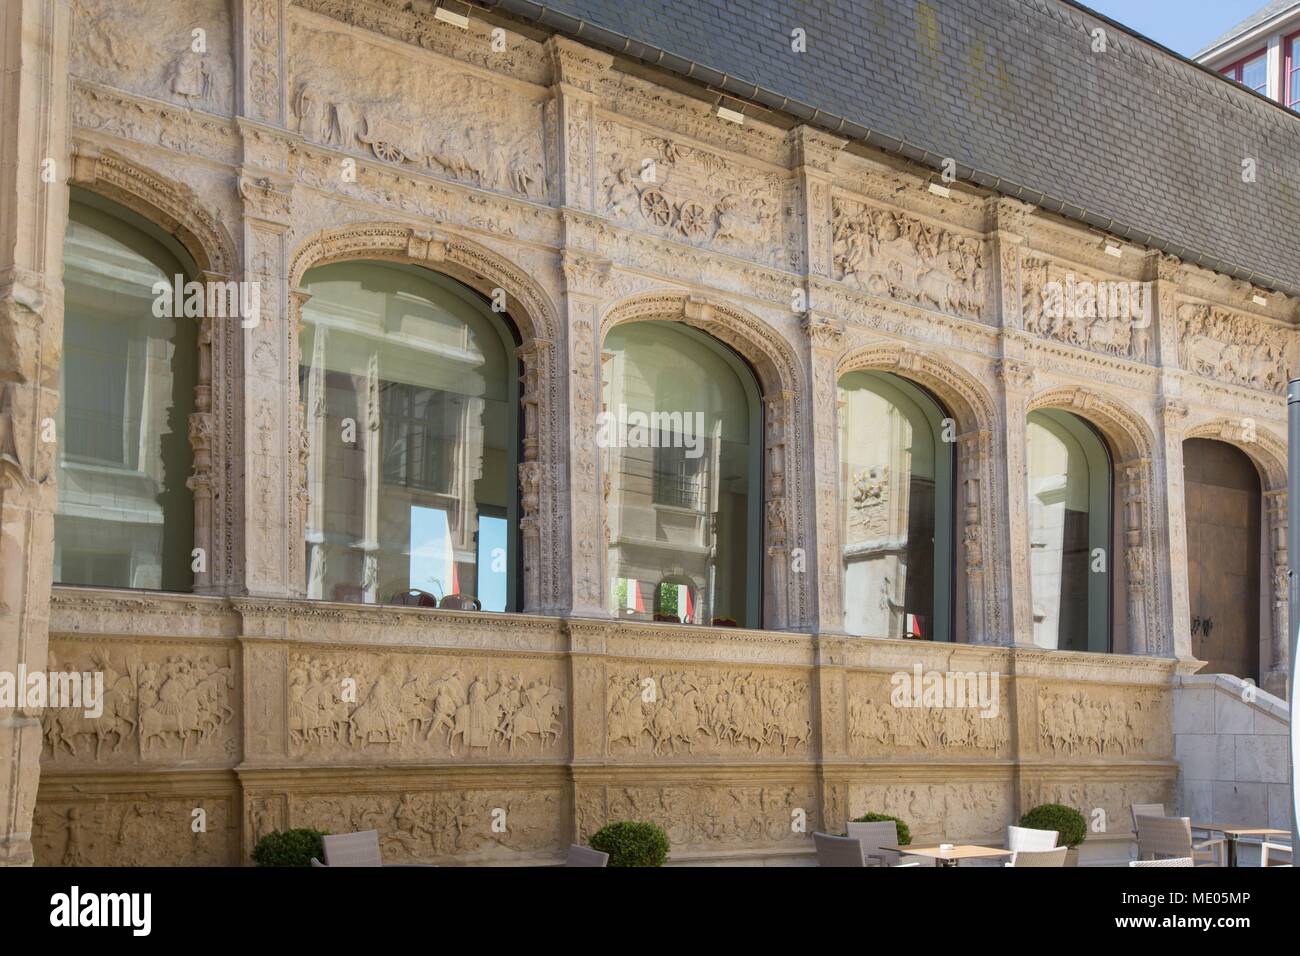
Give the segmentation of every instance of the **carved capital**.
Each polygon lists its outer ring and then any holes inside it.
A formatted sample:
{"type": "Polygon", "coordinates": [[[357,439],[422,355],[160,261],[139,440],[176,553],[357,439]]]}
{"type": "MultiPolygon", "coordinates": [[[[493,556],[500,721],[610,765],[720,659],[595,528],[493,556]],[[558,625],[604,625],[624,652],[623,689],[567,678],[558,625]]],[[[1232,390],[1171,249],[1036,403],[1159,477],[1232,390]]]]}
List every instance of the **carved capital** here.
{"type": "Polygon", "coordinates": [[[832,173],[835,162],[848,141],[843,138],[806,125],[802,125],[792,129],[787,136],[791,149],[791,164],[796,167],[803,166],[825,173],[832,173]]]}
{"type": "Polygon", "coordinates": [[[279,182],[265,175],[253,175],[246,172],[241,174],[238,184],[239,193],[245,204],[245,213],[250,217],[287,226],[291,222],[292,208],[293,182],[279,182]]]}
{"type": "Polygon", "coordinates": [[[834,348],[838,346],[843,337],[845,326],[841,320],[819,313],[807,312],[801,323],[803,329],[814,348],[834,348]]]}
{"type": "Polygon", "coordinates": [[[562,253],[562,268],[565,280],[566,292],[592,295],[599,294],[609,280],[612,266],[610,260],[567,249],[562,253]]]}
{"type": "Polygon", "coordinates": [[[609,70],[613,63],[613,56],[596,50],[566,37],[555,35],[545,42],[552,66],[554,83],[573,87],[586,92],[592,92],[599,76],[609,70]]]}

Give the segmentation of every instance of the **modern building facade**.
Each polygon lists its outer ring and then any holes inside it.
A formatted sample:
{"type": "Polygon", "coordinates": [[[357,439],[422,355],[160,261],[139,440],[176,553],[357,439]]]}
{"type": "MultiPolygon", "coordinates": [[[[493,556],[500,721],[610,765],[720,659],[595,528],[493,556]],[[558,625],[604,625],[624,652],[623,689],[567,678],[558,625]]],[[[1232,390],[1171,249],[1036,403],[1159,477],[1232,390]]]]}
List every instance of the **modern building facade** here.
{"type": "Polygon", "coordinates": [[[1281,820],[1289,804],[1277,717],[1286,694],[1285,383],[1296,367],[1300,267],[1277,244],[1300,226],[1288,163],[1300,154],[1300,119],[1070,3],[888,3],[869,24],[708,2],[649,16],[632,4],[443,4],[381,0],[183,0],[162,17],[146,0],[6,0],[4,11],[2,342],[3,670],[102,673],[104,713],[0,701],[0,859],[17,864],[241,864],[260,835],[290,826],[379,830],[391,860],[542,863],[612,819],[657,820],[683,862],[799,859],[812,834],[870,810],[902,815],[919,838],[991,839],[1033,804],[1063,801],[1088,814],[1097,858],[1127,852],[1130,804],[1158,802],[1205,814],[1281,820]],[[983,678],[995,700],[900,703],[896,691],[913,674],[983,678]],[[1207,748],[1225,733],[1255,761],[1231,781],[1199,772],[1207,748]],[[1104,107],[1123,98],[1146,110],[1138,128],[1104,107]],[[1215,677],[1177,704],[1195,672],[1215,677]]]}
{"type": "Polygon", "coordinates": [[[1300,4],[1291,0],[1273,0],[1209,44],[1196,55],[1197,60],[1261,94],[1294,110],[1300,111],[1300,4]]]}

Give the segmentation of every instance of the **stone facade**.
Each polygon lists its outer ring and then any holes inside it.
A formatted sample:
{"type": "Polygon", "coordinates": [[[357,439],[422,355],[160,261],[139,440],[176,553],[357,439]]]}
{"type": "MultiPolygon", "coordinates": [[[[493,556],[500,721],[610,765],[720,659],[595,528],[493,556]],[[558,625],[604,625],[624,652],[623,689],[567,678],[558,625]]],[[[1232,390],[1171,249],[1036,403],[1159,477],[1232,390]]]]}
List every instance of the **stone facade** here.
{"type": "Polygon", "coordinates": [[[1022,203],[955,184],[948,198],[929,192],[926,172],[810,127],[719,120],[708,104],[578,43],[475,17],[463,31],[394,0],[178,0],[163,19],[141,2],[12,0],[6,7],[5,59],[22,65],[5,94],[4,196],[19,197],[0,265],[4,595],[0,669],[49,659],[105,673],[110,702],[94,727],[54,710],[0,720],[1,858],[42,863],[242,863],[258,835],[288,825],[379,830],[392,860],[547,861],[609,819],[658,819],[681,859],[807,854],[809,833],[870,809],[904,815],[918,837],[992,838],[1032,804],[1054,799],[1104,814],[1125,835],[1130,802],[1175,802],[1172,681],[1191,670],[1181,442],[1204,436],[1239,445],[1259,468],[1265,499],[1270,617],[1260,621],[1264,685],[1285,687],[1285,381],[1295,368],[1298,302],[1251,287],[1132,244],[1108,256],[1097,234],[1022,203]],[[502,616],[304,601],[305,425],[297,371],[302,278],[310,267],[359,257],[422,265],[505,301],[522,340],[521,523],[524,614],[502,616]],[[52,447],[37,438],[56,396],[62,314],[60,252],[69,183],[113,199],[175,235],[207,278],[257,280],[267,290],[258,325],[204,320],[194,443],[195,544],[211,555],[191,597],[50,587],[52,447]],[[764,409],[763,631],[632,624],[607,617],[602,463],[594,434],[605,332],[627,320],[682,321],[729,344],[754,367],[764,409]],[[953,417],[958,443],[958,645],[843,637],[836,379],[856,369],[888,370],[929,389],[953,417]],[[1069,410],[1095,424],[1114,453],[1120,614],[1113,655],[1042,651],[1032,646],[1024,440],[1026,415],[1045,408],[1069,410]],[[948,714],[911,722],[889,713],[889,674],[925,668],[1001,673],[1003,716],[974,726],[948,714]],[[1056,322],[1044,307],[1047,283],[1070,273],[1079,281],[1149,282],[1150,322],[1102,318],[1056,322]],[[340,678],[356,681],[356,702],[337,699],[340,678]],[[60,174],[32,191],[47,156],[60,174]],[[206,54],[192,54],[191,29],[206,30],[206,54]],[[716,706],[716,698],[751,700],[742,713],[716,706]],[[207,811],[206,834],[189,827],[196,807],[207,811]]]}

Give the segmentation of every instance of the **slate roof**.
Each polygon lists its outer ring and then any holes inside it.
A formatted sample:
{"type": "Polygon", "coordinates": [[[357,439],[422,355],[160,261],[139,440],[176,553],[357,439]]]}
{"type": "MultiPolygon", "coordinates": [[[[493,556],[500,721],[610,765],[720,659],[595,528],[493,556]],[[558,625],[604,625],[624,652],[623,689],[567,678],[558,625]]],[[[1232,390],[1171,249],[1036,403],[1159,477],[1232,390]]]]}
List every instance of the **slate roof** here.
{"type": "Polygon", "coordinates": [[[477,0],[486,5],[591,44],[638,58],[809,122],[905,155],[937,169],[945,156],[957,160],[959,176],[1222,272],[1300,296],[1300,116],[1085,8],[1063,0],[549,0],[477,0]],[[807,52],[791,52],[791,30],[806,30],[807,52]],[[1106,53],[1093,52],[1092,29],[1106,30],[1106,53]],[[1242,182],[1244,159],[1255,160],[1255,183],[1242,182]]]}
{"type": "Polygon", "coordinates": [[[1237,37],[1294,8],[1300,8],[1300,0],[1272,0],[1265,5],[1202,48],[1196,55],[1198,59],[1208,51],[1237,37]]]}

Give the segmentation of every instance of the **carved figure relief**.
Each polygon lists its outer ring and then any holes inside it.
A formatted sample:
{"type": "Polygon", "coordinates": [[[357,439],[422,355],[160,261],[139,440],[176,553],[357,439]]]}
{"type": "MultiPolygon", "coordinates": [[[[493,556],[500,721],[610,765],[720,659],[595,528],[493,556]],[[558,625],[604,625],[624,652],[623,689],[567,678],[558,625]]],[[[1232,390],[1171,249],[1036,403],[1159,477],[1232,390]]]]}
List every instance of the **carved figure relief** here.
{"type": "Polygon", "coordinates": [[[725,671],[671,671],[654,674],[626,673],[611,678],[607,703],[608,746],[611,754],[635,752],[660,756],[687,753],[741,752],[756,755],[767,750],[783,754],[809,751],[811,729],[807,682],[801,678],[768,676],[751,672],[725,671]]]}
{"type": "Polygon", "coordinates": [[[1108,688],[1095,689],[1054,690],[1040,689],[1038,708],[1040,741],[1043,748],[1057,755],[1121,758],[1144,754],[1165,755],[1171,751],[1169,706],[1165,695],[1152,692],[1128,693],[1108,688]]]}
{"type": "Polygon", "coordinates": [[[998,753],[1008,744],[1009,726],[1005,710],[985,717],[977,707],[897,707],[891,704],[889,683],[878,677],[855,673],[850,676],[847,705],[850,753],[863,756],[902,754],[922,755],[958,751],[998,753]]]}
{"type": "Polygon", "coordinates": [[[1178,310],[1180,335],[1179,358],[1183,368],[1201,376],[1264,391],[1279,393],[1285,389],[1289,370],[1291,332],[1268,324],[1257,317],[1205,304],[1185,303],[1178,310]]]}
{"type": "Polygon", "coordinates": [[[961,235],[903,214],[836,197],[832,198],[833,277],[873,295],[892,298],[926,308],[972,318],[979,317],[983,308],[986,259],[983,240],[961,235]]]}
{"type": "Polygon", "coordinates": [[[1027,256],[1022,264],[1022,312],[1025,330],[1036,335],[1110,355],[1142,361],[1146,359],[1153,320],[1150,288],[1142,283],[1107,280],[1043,258],[1027,256]]]}
{"type": "Polygon", "coordinates": [[[37,803],[33,824],[33,848],[38,866],[228,866],[238,864],[233,830],[234,822],[230,798],[185,796],[173,798],[140,793],[132,799],[53,799],[37,803]],[[194,832],[194,809],[201,808],[205,814],[205,832],[194,832]]]}

